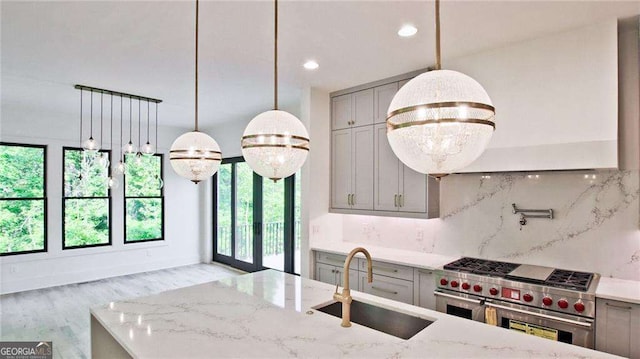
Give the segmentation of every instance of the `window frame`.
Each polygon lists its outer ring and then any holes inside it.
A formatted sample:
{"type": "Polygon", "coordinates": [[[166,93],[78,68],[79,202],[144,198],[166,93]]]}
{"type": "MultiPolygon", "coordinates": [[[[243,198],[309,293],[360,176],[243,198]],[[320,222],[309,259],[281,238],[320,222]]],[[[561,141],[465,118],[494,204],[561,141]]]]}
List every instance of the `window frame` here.
{"type": "MultiPolygon", "coordinates": [[[[61,236],[62,240],[62,250],[111,246],[113,241],[113,220],[112,209],[113,205],[112,196],[112,190],[107,186],[107,196],[93,197],[69,197],[65,196],[65,170],[66,166],[65,155],[66,150],[84,151],[81,147],[63,146],[62,149],[62,214],[62,232],[61,236]],[[108,234],[108,242],[85,245],[66,246],[65,226],[66,218],[66,201],[69,199],[108,199],[108,223],[109,227],[108,234]]],[[[111,150],[106,150],[102,149],[97,152],[104,153],[108,153],[110,163],[112,158],[111,154],[111,150]]],[[[111,177],[111,166],[109,166],[107,170],[107,175],[111,177]]]]}
{"type": "Polygon", "coordinates": [[[44,228],[43,249],[27,250],[29,251],[10,252],[4,253],[0,252],[0,257],[16,255],[39,253],[48,252],[48,211],[47,188],[47,145],[29,144],[0,141],[0,146],[28,147],[29,148],[39,148],[43,150],[43,197],[38,197],[12,198],[14,197],[6,198],[0,198],[0,201],[30,201],[43,200],[43,205],[44,219],[43,224],[44,228]]]}
{"type": "MultiPolygon", "coordinates": [[[[153,242],[158,241],[165,241],[165,207],[164,184],[160,190],[160,196],[126,196],[126,186],[127,176],[125,172],[123,179],[123,241],[125,245],[129,244],[153,242]],[[127,199],[161,199],[161,237],[159,238],[147,239],[131,241],[127,241],[127,199]]],[[[152,156],[156,156],[160,158],[160,179],[164,180],[164,155],[160,153],[157,153],[152,156]]],[[[124,158],[125,166],[127,157],[125,154],[124,158]]]]}

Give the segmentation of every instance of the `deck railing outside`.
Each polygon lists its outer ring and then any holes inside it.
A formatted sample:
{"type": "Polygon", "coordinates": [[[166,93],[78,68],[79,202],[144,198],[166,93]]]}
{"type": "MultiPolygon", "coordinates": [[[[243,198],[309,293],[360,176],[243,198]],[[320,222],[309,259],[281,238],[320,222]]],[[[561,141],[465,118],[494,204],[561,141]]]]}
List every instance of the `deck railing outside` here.
{"type": "MultiPolygon", "coordinates": [[[[263,224],[263,255],[266,256],[283,254],[284,250],[284,222],[268,222],[263,224]]],[[[246,258],[251,258],[253,255],[253,224],[236,225],[236,250],[235,257],[239,259],[246,258]]],[[[218,227],[217,248],[218,253],[231,255],[231,228],[226,226],[224,227],[218,227]]],[[[300,221],[294,222],[296,240],[294,241],[295,249],[299,249],[300,245],[300,221]]]]}

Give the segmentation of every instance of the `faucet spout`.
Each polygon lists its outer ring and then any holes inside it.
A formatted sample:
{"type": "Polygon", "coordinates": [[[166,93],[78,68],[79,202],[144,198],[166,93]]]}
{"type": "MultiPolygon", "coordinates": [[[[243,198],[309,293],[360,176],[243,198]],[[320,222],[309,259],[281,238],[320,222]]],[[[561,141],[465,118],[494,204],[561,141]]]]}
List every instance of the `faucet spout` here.
{"type": "Polygon", "coordinates": [[[352,301],[352,298],[350,294],[349,277],[349,270],[350,264],[354,256],[358,253],[363,253],[367,260],[367,266],[368,282],[371,283],[373,279],[372,270],[372,260],[368,251],[362,247],[357,247],[349,253],[345,261],[343,271],[344,275],[343,282],[343,289],[341,295],[338,291],[336,286],[336,291],[333,296],[334,300],[342,302],[342,322],[341,326],[346,327],[351,327],[350,318],[350,305],[352,301]]]}

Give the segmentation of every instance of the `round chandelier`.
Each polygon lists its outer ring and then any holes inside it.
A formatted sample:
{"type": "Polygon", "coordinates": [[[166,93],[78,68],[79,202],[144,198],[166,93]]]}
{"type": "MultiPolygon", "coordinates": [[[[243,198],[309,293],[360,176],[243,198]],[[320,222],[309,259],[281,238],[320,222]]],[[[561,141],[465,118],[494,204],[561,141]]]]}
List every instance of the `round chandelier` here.
{"type": "Polygon", "coordinates": [[[278,1],[274,0],[275,27],[274,36],[274,109],[262,113],[253,118],[246,128],[241,141],[242,153],[245,160],[252,170],[261,176],[272,179],[274,182],[292,175],[305,163],[309,150],[309,138],[307,130],[298,118],[287,112],[278,109],[278,80],[277,63],[278,59],[277,52],[278,30],[278,1]]]}
{"type": "Polygon", "coordinates": [[[198,24],[199,4],[198,0],[196,0],[195,43],[195,127],[194,131],[186,133],[177,138],[173,143],[170,150],[170,162],[174,170],[177,174],[190,180],[196,184],[214,175],[218,170],[222,159],[222,155],[219,146],[215,140],[206,134],[198,131],[198,24]]]}
{"type": "Polygon", "coordinates": [[[424,73],[411,80],[400,89],[391,102],[387,116],[387,136],[392,150],[403,163],[414,170],[438,178],[466,167],[480,156],[486,147],[495,129],[495,110],[487,93],[479,83],[467,75],[452,70],[441,70],[440,45],[440,25],[439,0],[435,0],[436,24],[436,63],[435,70],[424,73]]]}

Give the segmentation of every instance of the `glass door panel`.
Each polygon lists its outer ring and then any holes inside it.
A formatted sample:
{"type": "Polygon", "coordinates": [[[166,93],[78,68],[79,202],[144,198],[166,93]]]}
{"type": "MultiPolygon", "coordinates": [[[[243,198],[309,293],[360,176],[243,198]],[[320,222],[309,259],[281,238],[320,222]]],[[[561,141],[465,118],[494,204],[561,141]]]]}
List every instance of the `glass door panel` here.
{"type": "Polygon", "coordinates": [[[249,165],[244,162],[238,162],[236,165],[236,200],[235,207],[236,211],[235,216],[235,259],[249,263],[253,263],[253,193],[253,172],[249,165]]]}
{"type": "Polygon", "coordinates": [[[232,181],[232,163],[228,163],[221,165],[217,175],[218,176],[217,191],[217,238],[216,249],[217,253],[228,256],[232,256],[232,181]]]}
{"type": "Polygon", "coordinates": [[[284,271],[284,239],[285,229],[284,225],[285,215],[285,181],[280,179],[277,183],[263,177],[262,200],[263,207],[262,218],[262,261],[263,267],[284,271]]]}

